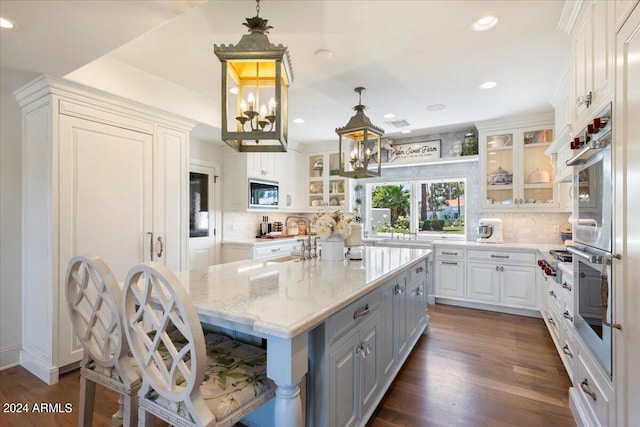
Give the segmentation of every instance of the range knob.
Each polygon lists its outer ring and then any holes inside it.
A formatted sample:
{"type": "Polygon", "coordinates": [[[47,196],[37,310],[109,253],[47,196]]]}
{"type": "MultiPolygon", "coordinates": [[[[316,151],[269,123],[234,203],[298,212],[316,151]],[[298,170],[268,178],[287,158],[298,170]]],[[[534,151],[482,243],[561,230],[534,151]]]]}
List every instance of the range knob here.
{"type": "MultiPolygon", "coordinates": [[[[599,131],[599,127],[594,124],[588,124],[587,127],[587,133],[590,134],[596,133],[599,131]]],[[[594,122],[595,124],[595,119],[594,122]]]]}

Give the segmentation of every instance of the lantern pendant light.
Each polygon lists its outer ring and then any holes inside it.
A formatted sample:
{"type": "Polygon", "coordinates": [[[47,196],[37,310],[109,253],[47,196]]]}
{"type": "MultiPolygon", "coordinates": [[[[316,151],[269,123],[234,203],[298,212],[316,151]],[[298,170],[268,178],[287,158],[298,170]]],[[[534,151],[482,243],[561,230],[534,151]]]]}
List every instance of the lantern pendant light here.
{"type": "Polygon", "coordinates": [[[370,120],[364,113],[365,106],[361,104],[361,95],[365,88],[363,87],[357,87],[353,90],[359,94],[359,104],[354,107],[356,113],[344,127],[335,129],[339,139],[339,154],[341,152],[339,168],[339,175],[345,177],[357,179],[362,178],[381,176],[381,139],[384,133],[382,129],[373,125],[370,120]],[[348,159],[345,160],[343,148],[348,151],[348,159]],[[375,162],[375,168],[370,168],[371,164],[375,162]]]}
{"type": "Polygon", "coordinates": [[[221,62],[222,67],[221,90],[221,119],[222,139],[235,150],[241,152],[287,152],[288,118],[288,88],[293,80],[290,57],[286,46],[270,44],[267,34],[272,27],[267,25],[268,21],[259,17],[260,0],[256,0],[256,17],[246,19],[244,24],[249,30],[249,34],[244,34],[237,45],[214,45],[214,52],[221,62]]]}

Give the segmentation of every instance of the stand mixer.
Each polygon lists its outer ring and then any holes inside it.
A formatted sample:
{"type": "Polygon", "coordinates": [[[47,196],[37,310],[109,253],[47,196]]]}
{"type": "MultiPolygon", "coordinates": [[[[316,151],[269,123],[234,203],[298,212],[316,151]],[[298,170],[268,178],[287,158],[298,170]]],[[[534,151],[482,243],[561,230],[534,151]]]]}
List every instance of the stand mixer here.
{"type": "Polygon", "coordinates": [[[345,245],[348,249],[345,257],[350,260],[362,260],[362,249],[363,245],[362,236],[362,224],[351,224],[351,234],[345,241],[345,245]]]}
{"type": "Polygon", "coordinates": [[[503,243],[502,224],[501,219],[495,218],[481,218],[477,229],[478,237],[477,242],[482,243],[503,243]]]}

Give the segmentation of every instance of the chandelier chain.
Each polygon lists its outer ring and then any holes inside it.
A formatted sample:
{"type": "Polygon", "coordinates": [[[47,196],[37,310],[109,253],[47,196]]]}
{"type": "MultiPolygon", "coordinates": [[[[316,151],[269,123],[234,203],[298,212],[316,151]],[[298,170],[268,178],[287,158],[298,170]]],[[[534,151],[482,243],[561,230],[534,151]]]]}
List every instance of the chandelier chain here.
{"type": "Polygon", "coordinates": [[[259,16],[260,8],[260,0],[256,0],[256,15],[259,16]]]}

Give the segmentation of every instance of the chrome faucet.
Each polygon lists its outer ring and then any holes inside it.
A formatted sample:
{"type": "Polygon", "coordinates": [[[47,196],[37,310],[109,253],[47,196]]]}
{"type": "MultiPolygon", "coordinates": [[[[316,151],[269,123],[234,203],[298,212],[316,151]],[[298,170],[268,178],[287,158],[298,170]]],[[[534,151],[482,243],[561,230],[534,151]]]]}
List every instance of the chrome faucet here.
{"type": "MultiPolygon", "coordinates": [[[[302,242],[302,249],[301,247],[302,255],[302,260],[307,259],[307,257],[304,253],[308,251],[308,256],[309,260],[312,256],[311,255],[312,244],[311,237],[311,227],[309,218],[302,216],[296,215],[286,216],[284,227],[286,231],[288,228],[288,222],[290,219],[294,219],[305,222],[307,227],[307,238],[297,239],[298,242],[302,242]]],[[[315,246],[314,249],[314,258],[315,256],[315,246]]]]}

